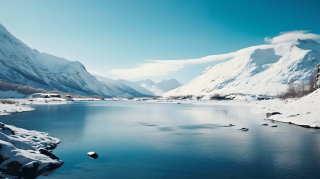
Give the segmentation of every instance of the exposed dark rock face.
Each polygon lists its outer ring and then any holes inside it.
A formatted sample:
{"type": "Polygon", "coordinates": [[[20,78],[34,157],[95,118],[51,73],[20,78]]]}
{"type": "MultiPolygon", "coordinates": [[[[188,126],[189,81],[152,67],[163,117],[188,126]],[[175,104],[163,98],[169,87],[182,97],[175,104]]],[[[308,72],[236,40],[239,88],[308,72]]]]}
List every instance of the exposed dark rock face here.
{"type": "Polygon", "coordinates": [[[49,165],[45,167],[40,170],[38,170],[37,175],[38,176],[45,176],[53,172],[61,167],[63,163],[61,164],[56,164],[50,163],[49,165]]]}
{"type": "Polygon", "coordinates": [[[50,152],[45,149],[41,149],[43,148],[39,149],[39,151],[40,153],[45,155],[51,158],[52,159],[59,160],[59,158],[54,155],[54,154],[50,152]]]}
{"type": "Polygon", "coordinates": [[[22,165],[16,161],[13,161],[11,162],[6,165],[7,167],[7,169],[0,169],[0,171],[10,175],[16,176],[18,173],[19,175],[20,169],[22,165]]]}
{"type": "Polygon", "coordinates": [[[15,135],[15,132],[11,129],[7,127],[3,126],[1,127],[0,125],[0,131],[6,134],[7,135],[15,135]]]}
{"type": "Polygon", "coordinates": [[[39,168],[39,163],[35,162],[32,163],[33,167],[22,167],[20,172],[20,176],[25,178],[32,179],[36,178],[37,174],[38,166],[39,168]]]}
{"type": "MultiPolygon", "coordinates": [[[[35,160],[32,164],[32,165],[25,166],[16,161],[13,161],[5,165],[6,167],[6,169],[0,168],[0,179],[2,175],[1,171],[2,172],[9,175],[16,176],[19,178],[30,179],[35,179],[36,177],[45,175],[49,174],[53,172],[62,166],[63,162],[60,164],[55,164],[51,163],[47,166],[39,170],[38,169],[40,165],[35,160]]],[[[3,158],[0,154],[0,158],[3,159],[3,158]]],[[[2,161],[1,164],[3,161],[2,159],[2,161]]]]}
{"type": "Polygon", "coordinates": [[[316,69],[315,80],[315,88],[318,89],[320,88],[320,65],[319,63],[316,69]]]}
{"type": "Polygon", "coordinates": [[[57,144],[50,144],[52,145],[48,145],[47,144],[46,149],[51,150],[56,148],[57,146],[57,144]]]}
{"type": "Polygon", "coordinates": [[[0,131],[6,134],[7,135],[15,135],[15,132],[11,129],[5,126],[6,125],[0,122],[0,131]]]}

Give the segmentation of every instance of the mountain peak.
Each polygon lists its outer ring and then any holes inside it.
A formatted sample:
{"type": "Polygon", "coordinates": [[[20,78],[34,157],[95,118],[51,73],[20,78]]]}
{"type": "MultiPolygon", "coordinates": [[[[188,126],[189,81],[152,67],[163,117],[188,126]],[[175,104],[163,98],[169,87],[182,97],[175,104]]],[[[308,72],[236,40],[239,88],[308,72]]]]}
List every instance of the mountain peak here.
{"type": "Polygon", "coordinates": [[[0,23],[0,32],[8,32],[6,28],[0,23]]]}
{"type": "Polygon", "coordinates": [[[295,40],[291,43],[298,44],[318,44],[315,40],[309,39],[303,39],[305,40],[301,39],[297,39],[295,40]]]}
{"type": "Polygon", "coordinates": [[[62,92],[76,93],[77,94],[86,96],[97,95],[105,97],[117,97],[140,96],[145,96],[128,86],[123,87],[112,83],[103,83],[99,81],[88,72],[86,70],[83,64],[77,61],[73,62],[63,58],[58,57],[45,53],[41,53],[34,49],[32,49],[15,37],[0,23],[0,53],[0,77],[0,81],[4,81],[47,90],[58,90],[62,92]]]}
{"type": "Polygon", "coordinates": [[[320,61],[320,44],[314,40],[306,39],[297,39],[293,41],[279,44],[267,49],[256,49],[252,48],[240,51],[234,58],[228,61],[220,63],[208,68],[199,76],[182,86],[166,93],[163,96],[194,95],[211,95],[216,93],[225,94],[235,93],[254,94],[264,94],[275,95],[286,90],[288,82],[300,83],[303,81],[307,81],[320,61]]]}
{"type": "Polygon", "coordinates": [[[158,83],[157,81],[157,85],[159,83],[175,83],[182,84],[180,83],[175,79],[171,79],[167,80],[164,79],[160,80],[158,83]]]}
{"type": "Polygon", "coordinates": [[[142,80],[137,83],[140,83],[142,86],[142,84],[147,85],[154,85],[155,83],[155,82],[149,79],[145,79],[147,80],[142,80]]]}
{"type": "Polygon", "coordinates": [[[308,50],[314,50],[320,52],[320,44],[314,40],[310,39],[303,39],[305,40],[299,39],[297,39],[291,42],[291,48],[293,47],[297,47],[301,49],[308,50]]]}

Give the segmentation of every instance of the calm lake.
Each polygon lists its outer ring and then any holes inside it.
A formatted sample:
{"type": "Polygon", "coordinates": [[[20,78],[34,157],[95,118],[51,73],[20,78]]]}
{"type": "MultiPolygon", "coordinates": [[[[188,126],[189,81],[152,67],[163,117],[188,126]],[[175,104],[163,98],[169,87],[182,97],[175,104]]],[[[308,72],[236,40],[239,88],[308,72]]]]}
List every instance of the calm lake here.
{"type": "Polygon", "coordinates": [[[31,130],[47,132],[52,136],[59,138],[62,142],[53,152],[65,163],[61,168],[47,176],[38,178],[47,179],[55,178],[64,179],[86,179],[90,178],[99,179],[109,178],[124,179],[132,178],[139,179],[176,178],[180,179],[193,178],[320,178],[320,129],[308,129],[279,122],[277,128],[261,125],[264,121],[265,115],[250,113],[250,107],[215,105],[171,104],[130,101],[89,101],[63,105],[34,105],[35,111],[16,114],[9,116],[0,116],[0,122],[31,130]],[[86,155],[91,151],[97,152],[100,158],[93,160],[86,155]],[[237,129],[241,127],[247,127],[251,130],[245,132],[237,129]],[[223,127],[230,123],[235,124],[235,127],[223,127]]]}

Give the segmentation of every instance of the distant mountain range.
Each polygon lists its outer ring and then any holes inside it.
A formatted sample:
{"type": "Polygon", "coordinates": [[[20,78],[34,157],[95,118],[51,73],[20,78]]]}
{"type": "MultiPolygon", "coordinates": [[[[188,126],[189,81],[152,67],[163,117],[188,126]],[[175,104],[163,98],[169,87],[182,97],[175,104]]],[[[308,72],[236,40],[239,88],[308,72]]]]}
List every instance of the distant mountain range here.
{"type": "Polygon", "coordinates": [[[252,94],[264,94],[275,95],[278,93],[284,92],[287,88],[287,84],[291,82],[296,83],[300,83],[303,81],[307,81],[314,70],[320,62],[320,44],[313,40],[302,40],[298,39],[293,41],[276,45],[264,46],[260,46],[245,49],[238,51],[238,54],[231,60],[209,67],[202,72],[202,74],[189,82],[179,87],[164,94],[164,96],[195,95],[211,95],[216,93],[221,94],[239,93],[252,94]]]}
{"type": "Polygon", "coordinates": [[[165,93],[178,87],[182,85],[183,84],[179,83],[176,79],[165,80],[162,80],[156,83],[149,79],[145,80],[144,80],[136,82],[136,83],[141,85],[141,86],[155,94],[157,96],[161,96],[165,93]]]}
{"type": "Polygon", "coordinates": [[[129,86],[142,94],[144,94],[150,96],[162,96],[164,93],[183,85],[180,83],[175,79],[166,80],[162,80],[156,83],[149,79],[136,82],[132,82],[127,80],[122,79],[114,80],[97,75],[93,75],[100,81],[106,83],[112,83],[118,86],[129,86]]]}
{"type": "Polygon", "coordinates": [[[111,80],[105,80],[102,82],[98,80],[87,71],[83,64],[77,61],[71,61],[51,55],[45,53],[41,53],[36,50],[32,49],[8,32],[5,27],[0,24],[0,81],[29,86],[35,88],[40,88],[48,91],[57,90],[62,92],[71,93],[87,96],[98,95],[104,97],[127,97],[131,96],[138,97],[149,95],[154,95],[153,93],[147,90],[143,90],[142,87],[136,86],[128,81],[123,80],[123,83],[117,83],[111,80]]]}

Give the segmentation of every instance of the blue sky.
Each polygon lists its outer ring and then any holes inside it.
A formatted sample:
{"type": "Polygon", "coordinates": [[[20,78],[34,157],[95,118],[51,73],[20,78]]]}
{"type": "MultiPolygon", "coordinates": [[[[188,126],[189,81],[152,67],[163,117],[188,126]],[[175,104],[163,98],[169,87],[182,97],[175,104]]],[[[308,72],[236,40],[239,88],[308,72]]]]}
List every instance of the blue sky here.
{"type": "Polygon", "coordinates": [[[265,44],[264,37],[276,37],[282,32],[298,30],[308,30],[314,34],[320,34],[320,25],[319,21],[320,13],[320,1],[314,0],[279,0],[275,1],[271,0],[266,1],[254,0],[231,0],[227,1],[217,0],[95,0],[27,0],[0,0],[0,23],[6,27],[11,33],[32,48],[73,61],[81,61],[88,70],[113,79],[124,78],[131,80],[137,80],[149,78],[155,80],[175,78],[184,83],[199,75],[207,66],[216,64],[220,61],[213,61],[202,63],[185,64],[162,74],[152,74],[153,69],[136,77],[129,75],[122,75],[123,69],[134,69],[142,66],[146,63],[154,63],[147,60],[173,60],[196,59],[210,55],[227,53],[251,46],[265,44]]]}

